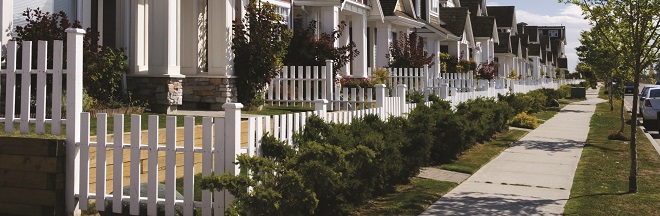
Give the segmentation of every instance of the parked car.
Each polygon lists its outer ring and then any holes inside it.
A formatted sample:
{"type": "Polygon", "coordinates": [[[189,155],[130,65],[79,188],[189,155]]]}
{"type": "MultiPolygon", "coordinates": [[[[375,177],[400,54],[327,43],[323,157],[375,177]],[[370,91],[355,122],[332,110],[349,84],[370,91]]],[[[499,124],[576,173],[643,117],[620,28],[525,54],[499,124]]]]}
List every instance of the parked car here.
{"type": "Polygon", "coordinates": [[[625,87],[624,95],[625,94],[629,94],[627,93],[633,94],[634,92],[633,93],[634,87],[634,83],[627,83],[625,87]]]}
{"type": "Polygon", "coordinates": [[[642,112],[642,108],[644,105],[644,100],[647,98],[648,90],[652,88],[660,88],[660,84],[655,84],[657,85],[645,85],[639,95],[638,106],[638,113],[640,113],[642,112]]]}
{"type": "Polygon", "coordinates": [[[660,88],[650,88],[645,96],[644,105],[642,109],[643,123],[644,127],[648,130],[657,130],[658,118],[658,114],[660,111],[660,88]]]}

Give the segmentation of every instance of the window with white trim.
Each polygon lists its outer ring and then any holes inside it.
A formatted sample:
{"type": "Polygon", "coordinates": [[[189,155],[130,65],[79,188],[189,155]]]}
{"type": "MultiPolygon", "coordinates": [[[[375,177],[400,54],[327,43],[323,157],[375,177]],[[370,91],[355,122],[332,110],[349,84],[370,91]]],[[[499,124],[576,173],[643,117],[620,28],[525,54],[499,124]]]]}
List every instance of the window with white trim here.
{"type": "Polygon", "coordinates": [[[437,14],[439,11],[439,1],[437,0],[431,0],[431,12],[437,14]]]}

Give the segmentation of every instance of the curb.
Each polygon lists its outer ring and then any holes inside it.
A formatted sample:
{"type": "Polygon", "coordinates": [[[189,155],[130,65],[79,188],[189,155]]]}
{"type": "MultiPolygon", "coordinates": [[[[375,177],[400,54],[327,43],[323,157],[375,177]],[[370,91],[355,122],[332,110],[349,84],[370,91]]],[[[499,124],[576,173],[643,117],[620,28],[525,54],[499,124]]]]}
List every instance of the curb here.
{"type": "MultiPolygon", "coordinates": [[[[660,146],[658,143],[648,132],[640,121],[636,120],[638,127],[638,129],[642,130],[647,139],[648,139],[653,146],[657,153],[660,154],[660,146]]],[[[631,111],[626,105],[625,107],[628,112],[632,112],[631,111]]]]}

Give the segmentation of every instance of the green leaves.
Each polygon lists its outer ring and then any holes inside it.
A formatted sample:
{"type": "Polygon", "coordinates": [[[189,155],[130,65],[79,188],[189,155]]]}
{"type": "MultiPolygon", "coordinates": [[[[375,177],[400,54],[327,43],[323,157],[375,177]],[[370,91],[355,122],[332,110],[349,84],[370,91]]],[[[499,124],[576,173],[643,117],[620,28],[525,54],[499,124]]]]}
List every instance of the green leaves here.
{"type": "Polygon", "coordinates": [[[430,66],[434,64],[433,63],[434,54],[429,55],[429,53],[424,50],[424,43],[423,38],[417,35],[416,31],[412,31],[409,35],[402,33],[398,39],[398,43],[390,45],[390,53],[386,56],[392,60],[388,63],[388,67],[395,68],[421,68],[425,64],[430,66]]]}
{"type": "Polygon", "coordinates": [[[232,50],[235,56],[234,61],[234,69],[237,75],[236,84],[238,91],[237,97],[239,102],[243,103],[246,107],[257,107],[262,105],[265,101],[262,96],[262,92],[266,85],[274,77],[278,74],[291,39],[291,32],[283,23],[284,20],[279,15],[275,13],[275,7],[267,2],[259,3],[255,0],[251,0],[246,9],[246,14],[243,20],[234,21],[233,28],[234,36],[232,40],[232,50]]]}

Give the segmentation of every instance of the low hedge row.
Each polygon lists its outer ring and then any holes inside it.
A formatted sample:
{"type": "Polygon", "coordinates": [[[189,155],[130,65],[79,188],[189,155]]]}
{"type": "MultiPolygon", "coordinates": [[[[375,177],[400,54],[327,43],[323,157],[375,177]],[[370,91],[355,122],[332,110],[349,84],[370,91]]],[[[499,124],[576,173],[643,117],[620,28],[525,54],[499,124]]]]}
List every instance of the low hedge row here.
{"type": "MultiPolygon", "coordinates": [[[[218,176],[203,177],[202,189],[226,189],[237,198],[228,209],[230,215],[349,215],[355,207],[374,197],[393,191],[395,185],[407,182],[411,177],[416,176],[422,166],[445,163],[453,160],[476,143],[488,140],[495,134],[508,128],[508,124],[517,111],[507,100],[477,99],[465,102],[452,109],[449,103],[434,96],[429,98],[435,102],[430,106],[426,106],[421,103],[405,117],[392,117],[385,121],[374,115],[354,120],[351,125],[327,123],[317,117],[310,117],[304,130],[295,135],[291,146],[271,136],[265,136],[261,146],[262,156],[257,157],[239,156],[238,162],[241,166],[241,173],[236,176],[228,173],[218,176]]],[[[518,97],[525,97],[529,95],[513,95],[500,97],[518,102],[518,97]]],[[[530,97],[542,98],[538,94],[530,97]]]]}

